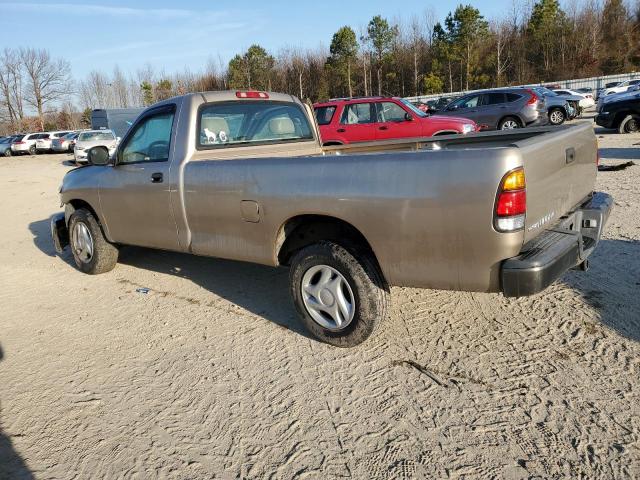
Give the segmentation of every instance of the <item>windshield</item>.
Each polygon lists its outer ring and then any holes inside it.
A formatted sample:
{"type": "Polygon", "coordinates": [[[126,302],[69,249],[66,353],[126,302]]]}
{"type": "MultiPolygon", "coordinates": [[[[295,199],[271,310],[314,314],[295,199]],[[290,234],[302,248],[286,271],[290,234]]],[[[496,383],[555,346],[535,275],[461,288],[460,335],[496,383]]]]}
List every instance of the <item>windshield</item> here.
{"type": "Polygon", "coordinates": [[[79,135],[79,141],[93,141],[100,140],[98,141],[110,140],[114,140],[114,135],[109,131],[97,131],[95,132],[84,132],[79,135]]]}
{"type": "Polygon", "coordinates": [[[6,137],[8,138],[4,138],[0,140],[0,143],[4,144],[5,143],[10,143],[12,139],[12,137],[6,137]]]}
{"type": "Polygon", "coordinates": [[[412,103],[405,99],[402,99],[401,102],[417,115],[421,117],[426,117],[429,115],[424,112],[412,104],[412,103]]]}
{"type": "Polygon", "coordinates": [[[78,135],[77,133],[71,132],[62,137],[63,139],[67,140],[71,140],[77,137],[78,135]]]}

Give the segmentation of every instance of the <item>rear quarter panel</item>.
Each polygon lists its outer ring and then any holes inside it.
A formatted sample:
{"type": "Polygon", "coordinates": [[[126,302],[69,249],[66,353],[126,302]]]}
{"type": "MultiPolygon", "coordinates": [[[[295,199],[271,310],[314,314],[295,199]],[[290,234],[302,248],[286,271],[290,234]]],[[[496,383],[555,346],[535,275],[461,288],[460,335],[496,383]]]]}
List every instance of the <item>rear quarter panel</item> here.
{"type": "Polygon", "coordinates": [[[186,163],[184,175],[185,210],[192,237],[191,248],[194,253],[277,265],[276,239],[281,228],[288,219],[303,214],[327,215],[344,220],[362,232],[370,243],[388,281],[395,285],[479,291],[498,291],[499,262],[518,253],[522,245],[522,232],[503,234],[493,230],[493,211],[497,187],[505,172],[523,164],[518,150],[513,148],[488,148],[480,150],[450,150],[285,158],[266,158],[218,160],[203,160],[186,163]],[[241,217],[241,200],[255,200],[260,206],[261,218],[259,223],[246,222],[241,217]]]}

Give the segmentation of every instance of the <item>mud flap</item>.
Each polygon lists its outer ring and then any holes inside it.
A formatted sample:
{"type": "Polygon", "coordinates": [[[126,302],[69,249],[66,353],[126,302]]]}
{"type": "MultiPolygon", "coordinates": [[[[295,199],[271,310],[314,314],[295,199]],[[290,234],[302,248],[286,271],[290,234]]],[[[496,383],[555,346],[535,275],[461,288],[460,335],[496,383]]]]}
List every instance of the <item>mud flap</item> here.
{"type": "Polygon", "coordinates": [[[69,235],[65,220],[65,216],[63,212],[55,214],[51,218],[51,232],[54,245],[56,252],[59,254],[63,253],[65,247],[69,245],[69,235]]]}

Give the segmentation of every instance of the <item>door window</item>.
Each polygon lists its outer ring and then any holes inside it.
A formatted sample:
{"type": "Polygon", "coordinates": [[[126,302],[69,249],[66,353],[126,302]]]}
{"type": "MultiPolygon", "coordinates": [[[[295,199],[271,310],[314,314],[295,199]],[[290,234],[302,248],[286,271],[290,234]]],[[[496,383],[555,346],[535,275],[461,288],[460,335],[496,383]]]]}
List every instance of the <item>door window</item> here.
{"type": "Polygon", "coordinates": [[[485,106],[492,105],[496,105],[500,104],[505,103],[505,94],[503,93],[495,93],[491,92],[493,93],[487,93],[483,95],[483,101],[482,105],[485,106]]]}
{"type": "Polygon", "coordinates": [[[477,107],[479,103],[480,95],[472,95],[474,96],[464,97],[452,103],[452,107],[456,107],[461,109],[464,108],[473,108],[477,107]]]}
{"type": "Polygon", "coordinates": [[[169,157],[169,151],[174,114],[174,112],[164,112],[145,118],[142,122],[135,126],[133,131],[126,141],[119,159],[119,163],[126,164],[144,162],[154,162],[167,161],[169,157]]]}
{"type": "Polygon", "coordinates": [[[356,124],[368,124],[373,123],[371,111],[372,103],[358,103],[354,104],[346,105],[341,120],[341,124],[349,125],[356,124]]]}
{"type": "Polygon", "coordinates": [[[378,122],[401,122],[406,120],[405,116],[407,112],[401,107],[395,103],[391,102],[381,102],[377,104],[377,108],[378,122]]]}

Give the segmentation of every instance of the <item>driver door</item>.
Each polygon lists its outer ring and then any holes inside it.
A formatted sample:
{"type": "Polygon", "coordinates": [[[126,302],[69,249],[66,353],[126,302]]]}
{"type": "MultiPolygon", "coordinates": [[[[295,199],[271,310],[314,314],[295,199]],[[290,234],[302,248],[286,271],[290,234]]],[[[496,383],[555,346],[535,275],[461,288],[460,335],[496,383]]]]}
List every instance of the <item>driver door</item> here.
{"type": "Polygon", "coordinates": [[[99,194],[101,207],[103,212],[110,238],[115,242],[124,244],[174,250],[179,250],[177,228],[171,212],[170,193],[175,187],[170,176],[175,137],[174,119],[176,114],[176,105],[165,105],[149,111],[139,118],[122,141],[116,153],[115,166],[108,168],[101,177],[99,194]]]}

